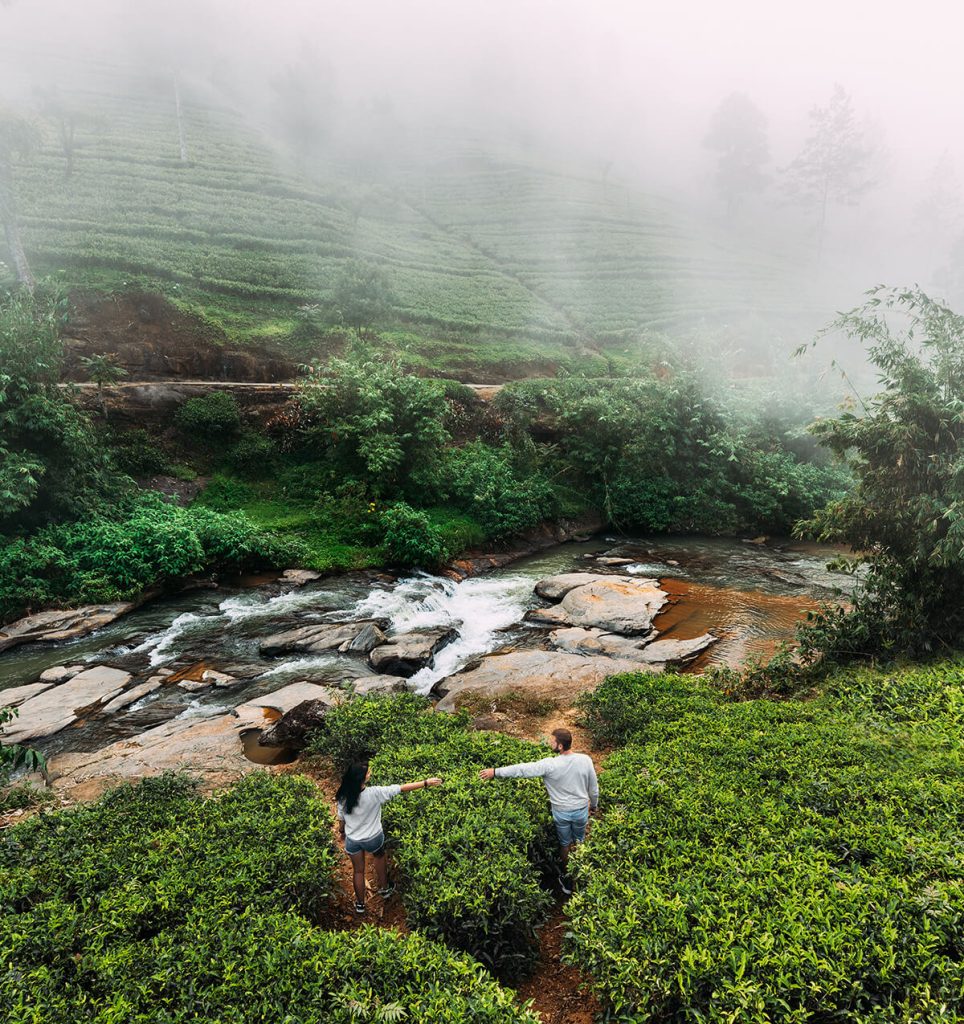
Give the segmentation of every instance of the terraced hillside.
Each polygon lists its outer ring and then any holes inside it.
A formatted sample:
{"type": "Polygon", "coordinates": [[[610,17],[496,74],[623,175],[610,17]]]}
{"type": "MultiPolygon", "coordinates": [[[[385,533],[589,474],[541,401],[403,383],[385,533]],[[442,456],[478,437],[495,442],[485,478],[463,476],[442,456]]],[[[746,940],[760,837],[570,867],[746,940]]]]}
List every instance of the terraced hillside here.
{"type": "Polygon", "coordinates": [[[458,141],[433,143],[438,153],[402,151],[378,173],[335,161],[296,174],[241,113],[212,105],[184,86],[180,96],[187,161],[181,159],[172,80],[133,82],[105,72],[85,90],[72,93],[71,102],[81,112],[74,172],[68,177],[53,125],[42,123],[43,145],[17,169],[25,248],[40,272],[63,271],[69,284],[111,290],[137,277],[237,338],[295,339],[306,315],[299,307],[317,304],[323,317],[340,269],[353,257],[387,269],[394,293],[392,313],[380,327],[394,331],[415,363],[551,362],[614,340],[624,344],[648,330],[675,332],[699,323],[760,315],[775,319],[800,313],[801,299],[787,286],[793,267],[787,259],[715,238],[671,205],[595,179],[549,171],[504,152],[493,155],[458,141]]]}

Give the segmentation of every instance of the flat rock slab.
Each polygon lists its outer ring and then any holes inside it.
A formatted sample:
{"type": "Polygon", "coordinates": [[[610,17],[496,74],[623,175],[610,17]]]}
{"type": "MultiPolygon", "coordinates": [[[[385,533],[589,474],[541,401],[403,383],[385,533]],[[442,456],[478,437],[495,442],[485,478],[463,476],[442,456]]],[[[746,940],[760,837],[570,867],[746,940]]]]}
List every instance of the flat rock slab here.
{"type": "Polygon", "coordinates": [[[435,653],[457,637],[457,630],[447,629],[422,630],[394,636],[389,643],[375,648],[369,653],[369,662],[376,672],[409,678],[421,669],[432,664],[435,653]]]}
{"type": "Polygon", "coordinates": [[[661,665],[684,662],[691,659],[719,639],[710,633],[688,640],[665,639],[657,641],[658,634],[654,631],[644,637],[627,637],[594,629],[588,630],[577,626],[554,631],[549,638],[552,646],[562,651],[587,656],[603,656],[626,659],[649,665],[661,665]]]}
{"type": "Polygon", "coordinates": [[[583,693],[594,689],[608,676],[624,672],[656,671],[655,667],[624,659],[605,657],[589,657],[557,651],[528,650],[488,656],[475,668],[440,681],[432,691],[443,696],[437,705],[437,710],[452,711],[456,709],[460,698],[466,694],[496,695],[507,690],[519,691],[534,697],[570,701],[583,693]]]}
{"type": "Polygon", "coordinates": [[[24,618],[0,628],[0,652],[20,644],[42,642],[57,642],[81,636],[107,625],[137,606],[137,602],[120,602],[111,604],[84,606],[76,609],[44,611],[24,618]]]}
{"type": "Polygon", "coordinates": [[[3,743],[20,743],[26,740],[47,736],[57,732],[76,721],[80,714],[93,706],[106,704],[120,693],[133,678],[128,672],[106,666],[97,666],[85,670],[59,686],[51,687],[25,701],[20,705],[18,718],[5,727],[3,743]]]}
{"type": "Polygon", "coordinates": [[[375,625],[374,620],[363,620],[358,622],[344,623],[318,623],[300,627],[267,637],[259,645],[261,653],[269,655],[287,653],[320,653],[331,650],[336,650],[344,644],[348,644],[355,640],[369,625],[375,625]]]}
{"type": "Polygon", "coordinates": [[[39,677],[39,681],[44,683],[56,685],[65,682],[83,670],[84,665],[81,664],[66,666],[55,666],[42,671],[39,677]]]}
{"type": "Polygon", "coordinates": [[[225,784],[251,771],[264,768],[244,757],[240,734],[248,729],[264,727],[274,721],[278,712],[284,713],[306,699],[338,700],[340,695],[336,690],[304,682],[292,684],[274,692],[244,703],[232,712],[208,718],[172,719],[133,738],[119,741],[93,752],[57,754],[48,763],[55,791],[89,799],[118,782],[170,771],[185,770],[200,778],[205,785],[225,784]]]}
{"type": "Polygon", "coordinates": [[[54,684],[42,682],[39,682],[0,690],[0,707],[15,707],[32,697],[50,688],[54,684]]]}

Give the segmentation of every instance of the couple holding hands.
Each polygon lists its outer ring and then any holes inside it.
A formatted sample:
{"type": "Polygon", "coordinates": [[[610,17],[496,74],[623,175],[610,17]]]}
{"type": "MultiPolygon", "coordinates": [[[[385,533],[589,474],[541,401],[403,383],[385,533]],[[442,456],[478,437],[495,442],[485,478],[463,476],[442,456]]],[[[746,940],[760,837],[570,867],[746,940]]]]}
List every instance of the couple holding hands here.
{"type": "MultiPolygon", "coordinates": [[[[590,756],[572,750],[572,736],[570,730],[558,728],[551,733],[554,756],[537,761],[484,769],[478,773],[482,781],[506,778],[542,778],[548,794],[561,850],[563,871],[559,878],[562,891],[568,895],[573,890],[566,869],[571,848],[584,839],[590,810],[596,808],[599,797],[597,776],[590,756]]],[[[346,852],[352,863],[356,914],[364,914],[366,910],[365,853],[373,856],[378,895],[386,898],[394,892],[394,886],[388,879],[381,815],[382,805],[400,795],[442,784],[442,779],[433,777],[401,785],[367,786],[370,772],[367,762],[356,762],[345,771],[336,798],[340,829],[346,852]]]]}

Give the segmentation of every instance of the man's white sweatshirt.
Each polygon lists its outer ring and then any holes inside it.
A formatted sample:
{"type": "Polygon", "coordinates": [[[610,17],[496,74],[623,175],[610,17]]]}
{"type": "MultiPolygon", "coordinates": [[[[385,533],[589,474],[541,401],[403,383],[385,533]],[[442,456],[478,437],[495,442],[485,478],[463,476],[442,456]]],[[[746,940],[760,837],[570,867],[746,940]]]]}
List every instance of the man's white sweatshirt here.
{"type": "Polygon", "coordinates": [[[592,760],[588,755],[580,753],[565,753],[533,762],[495,768],[495,778],[543,778],[553,811],[569,811],[584,808],[589,804],[594,810],[597,806],[599,797],[597,776],[592,760]]]}

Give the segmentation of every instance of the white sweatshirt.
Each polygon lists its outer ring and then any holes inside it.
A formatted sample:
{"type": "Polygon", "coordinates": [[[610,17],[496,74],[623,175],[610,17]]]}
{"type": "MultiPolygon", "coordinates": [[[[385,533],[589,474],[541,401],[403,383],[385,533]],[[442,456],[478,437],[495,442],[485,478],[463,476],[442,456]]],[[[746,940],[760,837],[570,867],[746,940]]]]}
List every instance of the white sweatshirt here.
{"type": "Polygon", "coordinates": [[[344,803],[340,801],[336,804],[339,818],[344,821],[346,838],[359,842],[373,838],[382,831],[381,808],[383,804],[401,794],[401,785],[397,785],[365,787],[361,792],[357,803],[350,813],[346,813],[344,803]]]}
{"type": "Polygon", "coordinates": [[[597,776],[592,760],[588,755],[580,753],[566,753],[533,762],[495,768],[495,778],[531,778],[542,777],[547,791],[552,809],[558,811],[578,810],[589,805],[595,810],[599,797],[597,776]]]}

